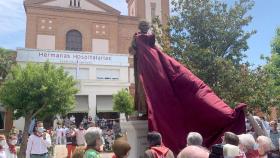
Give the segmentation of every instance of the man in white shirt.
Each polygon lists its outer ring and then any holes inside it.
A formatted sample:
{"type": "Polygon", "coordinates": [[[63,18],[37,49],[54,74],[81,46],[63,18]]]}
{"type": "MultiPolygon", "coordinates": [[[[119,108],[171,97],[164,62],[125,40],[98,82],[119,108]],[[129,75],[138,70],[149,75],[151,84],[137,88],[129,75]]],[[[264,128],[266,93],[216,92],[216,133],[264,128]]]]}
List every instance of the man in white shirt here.
{"type": "Polygon", "coordinates": [[[56,144],[63,144],[61,142],[63,134],[63,130],[60,125],[59,125],[57,129],[56,130],[56,144]]]}
{"type": "Polygon", "coordinates": [[[66,144],[66,134],[67,134],[69,129],[64,125],[62,129],[61,127],[62,135],[62,144],[66,144]]]}
{"type": "Polygon", "coordinates": [[[29,137],[27,145],[26,154],[26,158],[48,158],[48,147],[51,147],[51,140],[50,138],[45,131],[44,127],[42,122],[38,121],[36,124],[35,130],[33,134],[29,137]]]}

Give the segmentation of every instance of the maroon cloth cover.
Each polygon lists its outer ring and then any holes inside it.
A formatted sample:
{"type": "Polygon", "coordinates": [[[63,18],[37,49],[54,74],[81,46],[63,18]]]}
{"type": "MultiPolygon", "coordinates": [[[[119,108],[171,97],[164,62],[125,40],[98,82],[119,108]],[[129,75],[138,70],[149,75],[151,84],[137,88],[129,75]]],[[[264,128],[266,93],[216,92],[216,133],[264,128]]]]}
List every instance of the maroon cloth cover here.
{"type": "Polygon", "coordinates": [[[186,146],[186,137],[189,132],[199,132],[203,137],[205,146],[209,147],[215,143],[219,143],[224,132],[231,131],[237,134],[244,133],[245,131],[245,115],[243,110],[246,105],[242,104],[238,105],[235,109],[232,109],[226,104],[201,80],[185,67],[174,59],[164,53],[154,45],[155,41],[155,35],[144,35],[137,33],[135,36],[136,45],[137,71],[139,79],[143,86],[145,96],[147,104],[148,116],[148,123],[149,131],[159,131],[162,135],[164,145],[170,148],[176,154],[186,146]]]}

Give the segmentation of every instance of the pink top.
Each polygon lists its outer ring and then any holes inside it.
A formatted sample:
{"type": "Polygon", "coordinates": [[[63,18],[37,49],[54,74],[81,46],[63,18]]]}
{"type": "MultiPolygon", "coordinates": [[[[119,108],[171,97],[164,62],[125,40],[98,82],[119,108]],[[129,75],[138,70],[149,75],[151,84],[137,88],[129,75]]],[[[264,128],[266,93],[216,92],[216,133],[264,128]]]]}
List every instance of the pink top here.
{"type": "Polygon", "coordinates": [[[85,145],[85,138],[84,137],[86,130],[82,129],[81,131],[81,129],[77,129],[76,131],[76,135],[77,145],[85,145]]]}

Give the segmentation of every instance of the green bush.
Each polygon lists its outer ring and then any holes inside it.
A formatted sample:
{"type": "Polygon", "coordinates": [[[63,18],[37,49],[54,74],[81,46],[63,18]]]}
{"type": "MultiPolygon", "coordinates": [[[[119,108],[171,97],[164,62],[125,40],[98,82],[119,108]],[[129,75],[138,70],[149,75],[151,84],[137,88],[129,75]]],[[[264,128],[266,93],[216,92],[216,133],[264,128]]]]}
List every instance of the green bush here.
{"type": "Polygon", "coordinates": [[[128,119],[128,115],[132,114],[134,110],[134,106],[133,102],[134,104],[133,98],[129,93],[127,90],[123,89],[122,90],[117,93],[118,94],[113,95],[113,110],[121,113],[125,113],[126,119],[128,119]]]}

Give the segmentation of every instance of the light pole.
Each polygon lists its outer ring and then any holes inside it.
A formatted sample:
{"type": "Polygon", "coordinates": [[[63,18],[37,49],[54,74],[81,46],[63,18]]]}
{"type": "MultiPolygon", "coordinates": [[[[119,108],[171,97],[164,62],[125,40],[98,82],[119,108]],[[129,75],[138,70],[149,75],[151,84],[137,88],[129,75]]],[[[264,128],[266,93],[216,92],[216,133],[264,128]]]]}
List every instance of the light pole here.
{"type": "Polygon", "coordinates": [[[79,59],[77,59],[76,70],[76,78],[78,81],[79,77],[79,66],[80,62],[79,64],[79,59]]]}

